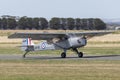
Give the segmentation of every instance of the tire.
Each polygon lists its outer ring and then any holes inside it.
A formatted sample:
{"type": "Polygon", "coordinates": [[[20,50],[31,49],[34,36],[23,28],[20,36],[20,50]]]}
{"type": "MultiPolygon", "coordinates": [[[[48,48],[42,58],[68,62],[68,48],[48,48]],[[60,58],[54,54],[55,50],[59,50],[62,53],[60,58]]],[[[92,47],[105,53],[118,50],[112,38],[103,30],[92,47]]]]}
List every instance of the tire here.
{"type": "Polygon", "coordinates": [[[61,58],[66,58],[66,53],[63,52],[61,55],[61,58]]]}
{"type": "Polygon", "coordinates": [[[79,52],[78,55],[79,58],[82,58],[83,57],[83,53],[81,52],[79,52]]]}

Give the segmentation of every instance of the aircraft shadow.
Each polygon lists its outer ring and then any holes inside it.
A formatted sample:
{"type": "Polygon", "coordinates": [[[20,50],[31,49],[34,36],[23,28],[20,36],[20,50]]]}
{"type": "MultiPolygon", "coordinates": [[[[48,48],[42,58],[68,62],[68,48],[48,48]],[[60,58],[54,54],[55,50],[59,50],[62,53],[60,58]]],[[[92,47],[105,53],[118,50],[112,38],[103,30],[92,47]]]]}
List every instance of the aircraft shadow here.
{"type": "Polygon", "coordinates": [[[57,59],[64,59],[60,57],[53,57],[49,56],[51,57],[45,56],[47,57],[43,56],[45,57],[41,56],[35,56],[33,57],[27,57],[24,59],[28,59],[35,60],[33,59],[44,60],[48,60],[52,59],[50,60],[54,59],[52,60],[57,59]]]}
{"type": "Polygon", "coordinates": [[[95,56],[85,56],[82,58],[93,58],[106,57],[113,57],[120,56],[120,55],[99,55],[95,56]]]}
{"type": "Polygon", "coordinates": [[[77,56],[71,57],[73,56],[69,56],[65,58],[64,58],[53,56],[54,57],[50,56],[29,56],[24,59],[30,59],[35,60],[33,59],[44,60],[55,60],[53,59],[58,60],[62,59],[60,60],[67,59],[98,59],[102,58],[106,59],[107,58],[111,58],[120,57],[120,55],[96,55],[98,56],[94,55],[96,56],[85,56],[82,58],[78,58],[77,56]]]}

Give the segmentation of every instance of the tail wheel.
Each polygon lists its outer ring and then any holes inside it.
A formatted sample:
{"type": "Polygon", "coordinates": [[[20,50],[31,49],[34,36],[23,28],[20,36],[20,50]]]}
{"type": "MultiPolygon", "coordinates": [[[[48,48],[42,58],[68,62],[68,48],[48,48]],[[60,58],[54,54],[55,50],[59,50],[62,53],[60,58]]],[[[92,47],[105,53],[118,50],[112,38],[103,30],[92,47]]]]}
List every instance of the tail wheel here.
{"type": "Polygon", "coordinates": [[[63,52],[61,55],[61,58],[66,58],[66,53],[63,52]]]}
{"type": "Polygon", "coordinates": [[[81,58],[83,57],[83,52],[78,52],[78,57],[81,58]]]}
{"type": "Polygon", "coordinates": [[[23,56],[23,58],[25,58],[27,53],[30,51],[26,51],[26,52],[23,56]]]}

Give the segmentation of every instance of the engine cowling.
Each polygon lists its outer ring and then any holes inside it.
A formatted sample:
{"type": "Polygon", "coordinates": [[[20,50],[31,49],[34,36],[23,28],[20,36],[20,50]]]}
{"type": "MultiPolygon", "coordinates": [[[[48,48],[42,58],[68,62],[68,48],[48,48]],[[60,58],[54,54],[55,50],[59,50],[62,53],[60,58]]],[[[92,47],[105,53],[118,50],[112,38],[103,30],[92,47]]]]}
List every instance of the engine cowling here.
{"type": "Polygon", "coordinates": [[[85,37],[72,37],[68,39],[69,41],[70,46],[75,48],[76,47],[81,47],[86,45],[87,43],[87,41],[85,37]]]}

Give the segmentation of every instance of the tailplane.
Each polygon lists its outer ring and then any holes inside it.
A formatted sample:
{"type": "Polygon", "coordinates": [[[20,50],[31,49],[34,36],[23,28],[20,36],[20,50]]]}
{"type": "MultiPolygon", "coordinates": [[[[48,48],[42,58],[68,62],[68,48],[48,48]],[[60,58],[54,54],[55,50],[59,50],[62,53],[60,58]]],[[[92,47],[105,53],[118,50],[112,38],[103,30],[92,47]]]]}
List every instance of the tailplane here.
{"type": "Polygon", "coordinates": [[[25,38],[27,39],[23,39],[21,49],[23,51],[33,51],[34,47],[34,44],[31,40],[31,38],[25,38]]]}

